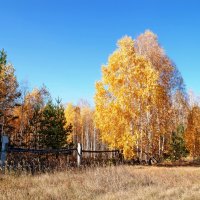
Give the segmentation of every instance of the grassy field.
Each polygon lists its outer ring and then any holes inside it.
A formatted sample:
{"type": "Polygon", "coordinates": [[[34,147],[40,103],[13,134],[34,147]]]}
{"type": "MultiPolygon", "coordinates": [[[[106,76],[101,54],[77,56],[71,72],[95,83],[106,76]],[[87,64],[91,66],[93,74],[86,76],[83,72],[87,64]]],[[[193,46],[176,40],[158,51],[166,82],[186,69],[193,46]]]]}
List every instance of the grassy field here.
{"type": "Polygon", "coordinates": [[[48,200],[53,199],[57,200],[62,199],[79,200],[90,200],[94,199],[99,200],[110,200],[143,199],[147,200],[156,199],[192,199],[190,200],[200,199],[200,168],[196,167],[173,167],[169,168],[165,167],[155,167],[133,166],[118,166],[116,167],[111,167],[91,169],[81,170],[75,170],[63,172],[57,172],[53,174],[45,174],[34,176],[29,175],[29,176],[4,175],[0,177],[0,199],[10,199],[8,200],[17,199],[43,199],[48,200]]]}

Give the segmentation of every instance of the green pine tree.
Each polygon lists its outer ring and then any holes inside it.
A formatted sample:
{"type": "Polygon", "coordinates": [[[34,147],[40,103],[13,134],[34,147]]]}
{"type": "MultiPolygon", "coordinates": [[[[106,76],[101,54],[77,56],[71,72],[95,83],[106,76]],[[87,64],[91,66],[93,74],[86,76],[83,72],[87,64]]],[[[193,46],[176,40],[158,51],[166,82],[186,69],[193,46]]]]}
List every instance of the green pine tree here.
{"type": "Polygon", "coordinates": [[[60,100],[57,100],[56,104],[55,104],[51,101],[48,102],[43,111],[40,126],[40,138],[41,136],[40,142],[43,146],[54,149],[56,149],[64,147],[67,145],[67,138],[68,134],[72,131],[72,127],[71,125],[66,127],[66,119],[64,113],[64,108],[61,104],[60,100]]]}
{"type": "Polygon", "coordinates": [[[7,55],[5,51],[4,50],[3,48],[0,52],[0,71],[3,69],[1,68],[7,64],[7,55]]]}
{"type": "Polygon", "coordinates": [[[170,146],[170,159],[173,161],[179,160],[183,157],[186,157],[188,154],[188,152],[185,145],[184,136],[184,131],[185,133],[184,127],[183,125],[179,125],[177,128],[176,132],[173,132],[172,135],[170,146]]]}

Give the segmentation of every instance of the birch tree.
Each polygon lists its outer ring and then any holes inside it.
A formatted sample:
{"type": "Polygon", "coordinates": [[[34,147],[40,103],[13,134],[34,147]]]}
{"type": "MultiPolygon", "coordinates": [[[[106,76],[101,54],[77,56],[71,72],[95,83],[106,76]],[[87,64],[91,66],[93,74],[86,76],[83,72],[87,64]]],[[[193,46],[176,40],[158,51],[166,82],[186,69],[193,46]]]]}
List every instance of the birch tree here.
{"type": "Polygon", "coordinates": [[[108,58],[108,64],[102,67],[102,80],[96,83],[95,106],[95,121],[97,126],[100,130],[102,140],[108,144],[110,148],[117,148],[123,150],[124,156],[128,158],[132,157],[135,153],[134,149],[136,146],[136,138],[140,137],[142,140],[143,134],[147,133],[149,121],[149,113],[155,103],[158,78],[158,74],[149,61],[142,56],[135,53],[134,40],[130,37],[126,36],[118,41],[118,49],[108,58]]]}

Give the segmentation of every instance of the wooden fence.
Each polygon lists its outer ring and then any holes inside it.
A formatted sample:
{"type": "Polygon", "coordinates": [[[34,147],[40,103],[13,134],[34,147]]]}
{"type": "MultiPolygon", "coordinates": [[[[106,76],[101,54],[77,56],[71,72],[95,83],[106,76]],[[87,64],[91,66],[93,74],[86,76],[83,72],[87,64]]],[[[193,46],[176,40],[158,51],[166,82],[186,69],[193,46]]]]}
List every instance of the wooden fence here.
{"type": "Polygon", "coordinates": [[[22,148],[10,147],[8,146],[9,140],[7,136],[3,136],[1,137],[0,152],[1,157],[0,164],[1,168],[4,169],[8,154],[14,153],[18,153],[23,154],[27,153],[39,155],[47,154],[51,154],[60,155],[60,154],[67,155],[72,155],[74,151],[75,156],[76,154],[77,159],[76,163],[77,167],[80,167],[82,163],[83,155],[84,153],[91,154],[113,153],[115,153],[120,154],[119,150],[114,150],[96,151],[86,150],[82,149],[82,145],[79,143],[78,143],[76,148],[70,148],[52,149],[32,149],[22,148]]]}

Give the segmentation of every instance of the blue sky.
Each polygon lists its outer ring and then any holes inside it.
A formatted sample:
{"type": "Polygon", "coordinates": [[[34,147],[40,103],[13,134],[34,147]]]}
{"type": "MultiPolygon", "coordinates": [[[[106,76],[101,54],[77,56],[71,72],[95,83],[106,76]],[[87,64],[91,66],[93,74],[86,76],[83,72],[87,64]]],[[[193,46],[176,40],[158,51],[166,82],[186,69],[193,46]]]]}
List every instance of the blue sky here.
{"type": "Polygon", "coordinates": [[[95,90],[94,83],[101,78],[101,65],[106,63],[108,56],[116,49],[116,41],[125,35],[129,35],[134,38],[147,29],[151,30],[158,35],[159,41],[169,55],[177,65],[183,76],[188,89],[192,88],[196,94],[200,94],[200,1],[196,0],[78,0],[0,0],[0,48],[4,48],[8,54],[8,60],[15,66],[16,72],[19,82],[28,81],[31,88],[45,84],[49,89],[54,99],[59,96],[64,102],[70,102],[77,103],[80,98],[87,99],[92,104],[95,90]]]}

